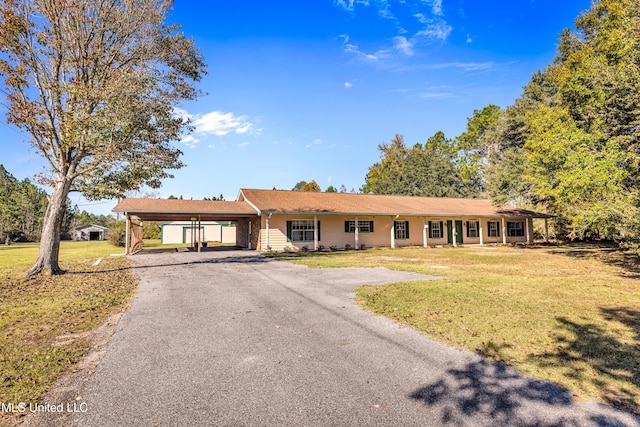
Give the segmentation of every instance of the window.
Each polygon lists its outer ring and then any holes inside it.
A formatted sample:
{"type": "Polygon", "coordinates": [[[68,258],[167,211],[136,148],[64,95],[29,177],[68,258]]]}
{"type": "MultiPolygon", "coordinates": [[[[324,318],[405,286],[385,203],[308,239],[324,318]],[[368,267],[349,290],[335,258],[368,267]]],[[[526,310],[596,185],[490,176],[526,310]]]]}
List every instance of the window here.
{"type": "Polygon", "coordinates": [[[429,224],[429,238],[435,239],[439,239],[444,237],[443,230],[443,222],[441,221],[431,221],[429,224]]]}
{"type": "Polygon", "coordinates": [[[470,238],[478,238],[479,236],[479,223],[476,221],[471,221],[467,222],[467,237],[470,238]]]}
{"type": "Polygon", "coordinates": [[[407,221],[394,221],[395,237],[395,239],[399,239],[400,240],[409,238],[409,222],[407,221]]]}
{"type": "MultiPolygon", "coordinates": [[[[374,232],[374,226],[373,221],[365,220],[358,220],[358,232],[370,233],[374,232]]],[[[345,233],[355,233],[355,220],[346,220],[345,223],[345,233]]]]}
{"type": "Polygon", "coordinates": [[[488,224],[488,236],[491,237],[500,237],[500,227],[499,222],[495,221],[489,221],[488,224]]]}
{"type": "MultiPolygon", "coordinates": [[[[287,221],[287,237],[289,241],[294,242],[314,242],[314,220],[310,219],[311,220],[295,220],[287,221]]],[[[320,240],[320,223],[318,220],[318,240],[320,240]]]]}
{"type": "Polygon", "coordinates": [[[507,235],[510,237],[519,237],[524,236],[524,222],[519,221],[517,222],[507,222],[507,235]]]}

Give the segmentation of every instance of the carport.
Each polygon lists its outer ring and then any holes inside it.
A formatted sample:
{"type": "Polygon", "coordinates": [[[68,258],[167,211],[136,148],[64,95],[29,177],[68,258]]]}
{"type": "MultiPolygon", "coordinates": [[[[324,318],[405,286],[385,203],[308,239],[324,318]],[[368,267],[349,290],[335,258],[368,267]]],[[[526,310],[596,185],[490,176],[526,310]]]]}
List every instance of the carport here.
{"type": "MultiPolygon", "coordinates": [[[[202,221],[233,221],[236,225],[236,244],[241,247],[249,249],[255,249],[258,241],[259,227],[259,218],[256,210],[248,202],[232,201],[211,201],[193,200],[159,199],[125,198],[114,207],[113,212],[124,214],[126,221],[126,229],[125,250],[126,254],[133,254],[139,252],[143,247],[142,231],[145,221],[190,221],[194,228],[200,229],[202,221]]],[[[195,245],[200,252],[202,245],[200,239],[200,233],[195,233],[196,238],[195,245]]]]}

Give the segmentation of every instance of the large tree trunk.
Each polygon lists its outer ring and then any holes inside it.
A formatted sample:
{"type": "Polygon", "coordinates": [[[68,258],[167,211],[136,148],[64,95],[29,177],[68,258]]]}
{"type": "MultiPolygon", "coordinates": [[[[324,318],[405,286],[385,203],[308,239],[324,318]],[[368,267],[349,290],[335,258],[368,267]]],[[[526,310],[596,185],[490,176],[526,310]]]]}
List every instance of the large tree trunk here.
{"type": "Polygon", "coordinates": [[[57,182],[49,201],[43,221],[42,231],[38,256],[36,261],[32,268],[27,272],[27,276],[35,275],[43,271],[48,275],[61,274],[65,272],[59,267],[60,232],[66,209],[67,198],[70,190],[71,180],[65,178],[57,182]]]}

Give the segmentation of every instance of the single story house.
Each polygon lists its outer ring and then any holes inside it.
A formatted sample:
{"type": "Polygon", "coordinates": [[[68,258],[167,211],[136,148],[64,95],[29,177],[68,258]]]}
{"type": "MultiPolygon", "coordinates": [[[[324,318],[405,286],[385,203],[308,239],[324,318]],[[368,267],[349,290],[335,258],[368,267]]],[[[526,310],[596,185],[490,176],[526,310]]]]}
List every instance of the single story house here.
{"type": "Polygon", "coordinates": [[[108,236],[109,230],[107,227],[100,226],[100,225],[92,224],[78,227],[75,230],[75,240],[106,240],[108,236]]]}
{"type": "Polygon", "coordinates": [[[235,245],[236,241],[236,235],[235,224],[231,222],[201,222],[197,224],[193,222],[179,221],[168,221],[160,224],[161,232],[161,244],[177,244],[190,243],[195,241],[206,242],[211,242],[228,245],[235,245]],[[196,234],[198,228],[200,232],[198,237],[196,234]]]}
{"type": "MultiPolygon", "coordinates": [[[[236,226],[236,245],[261,251],[314,250],[325,248],[344,248],[421,246],[425,247],[443,245],[528,243],[533,241],[533,218],[544,218],[546,235],[548,215],[507,206],[496,207],[487,199],[440,198],[340,193],[306,192],[278,190],[241,189],[236,201],[216,201],[141,199],[125,198],[112,210],[126,214],[128,236],[140,235],[133,229],[145,221],[232,221],[236,226]]],[[[140,249],[141,242],[127,239],[127,253],[140,249]]]]}

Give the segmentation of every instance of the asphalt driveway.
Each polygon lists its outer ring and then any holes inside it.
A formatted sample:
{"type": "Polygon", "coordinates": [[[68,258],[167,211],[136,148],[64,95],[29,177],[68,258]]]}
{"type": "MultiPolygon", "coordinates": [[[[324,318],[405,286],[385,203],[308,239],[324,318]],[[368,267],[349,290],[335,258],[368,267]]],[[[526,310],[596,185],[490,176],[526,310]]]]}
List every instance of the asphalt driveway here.
{"type": "Polygon", "coordinates": [[[73,424],[84,426],[142,426],[287,425],[310,426],[374,425],[378,426],[489,425],[576,426],[637,425],[637,419],[591,402],[573,403],[570,394],[553,385],[518,375],[512,368],[488,363],[473,353],[453,349],[431,341],[428,336],[359,309],[352,299],[355,286],[423,279],[432,277],[381,269],[315,269],[269,260],[252,251],[142,254],[135,256],[140,283],[138,294],[122,318],[101,362],[80,391],[86,412],[73,413],[73,424]]]}

